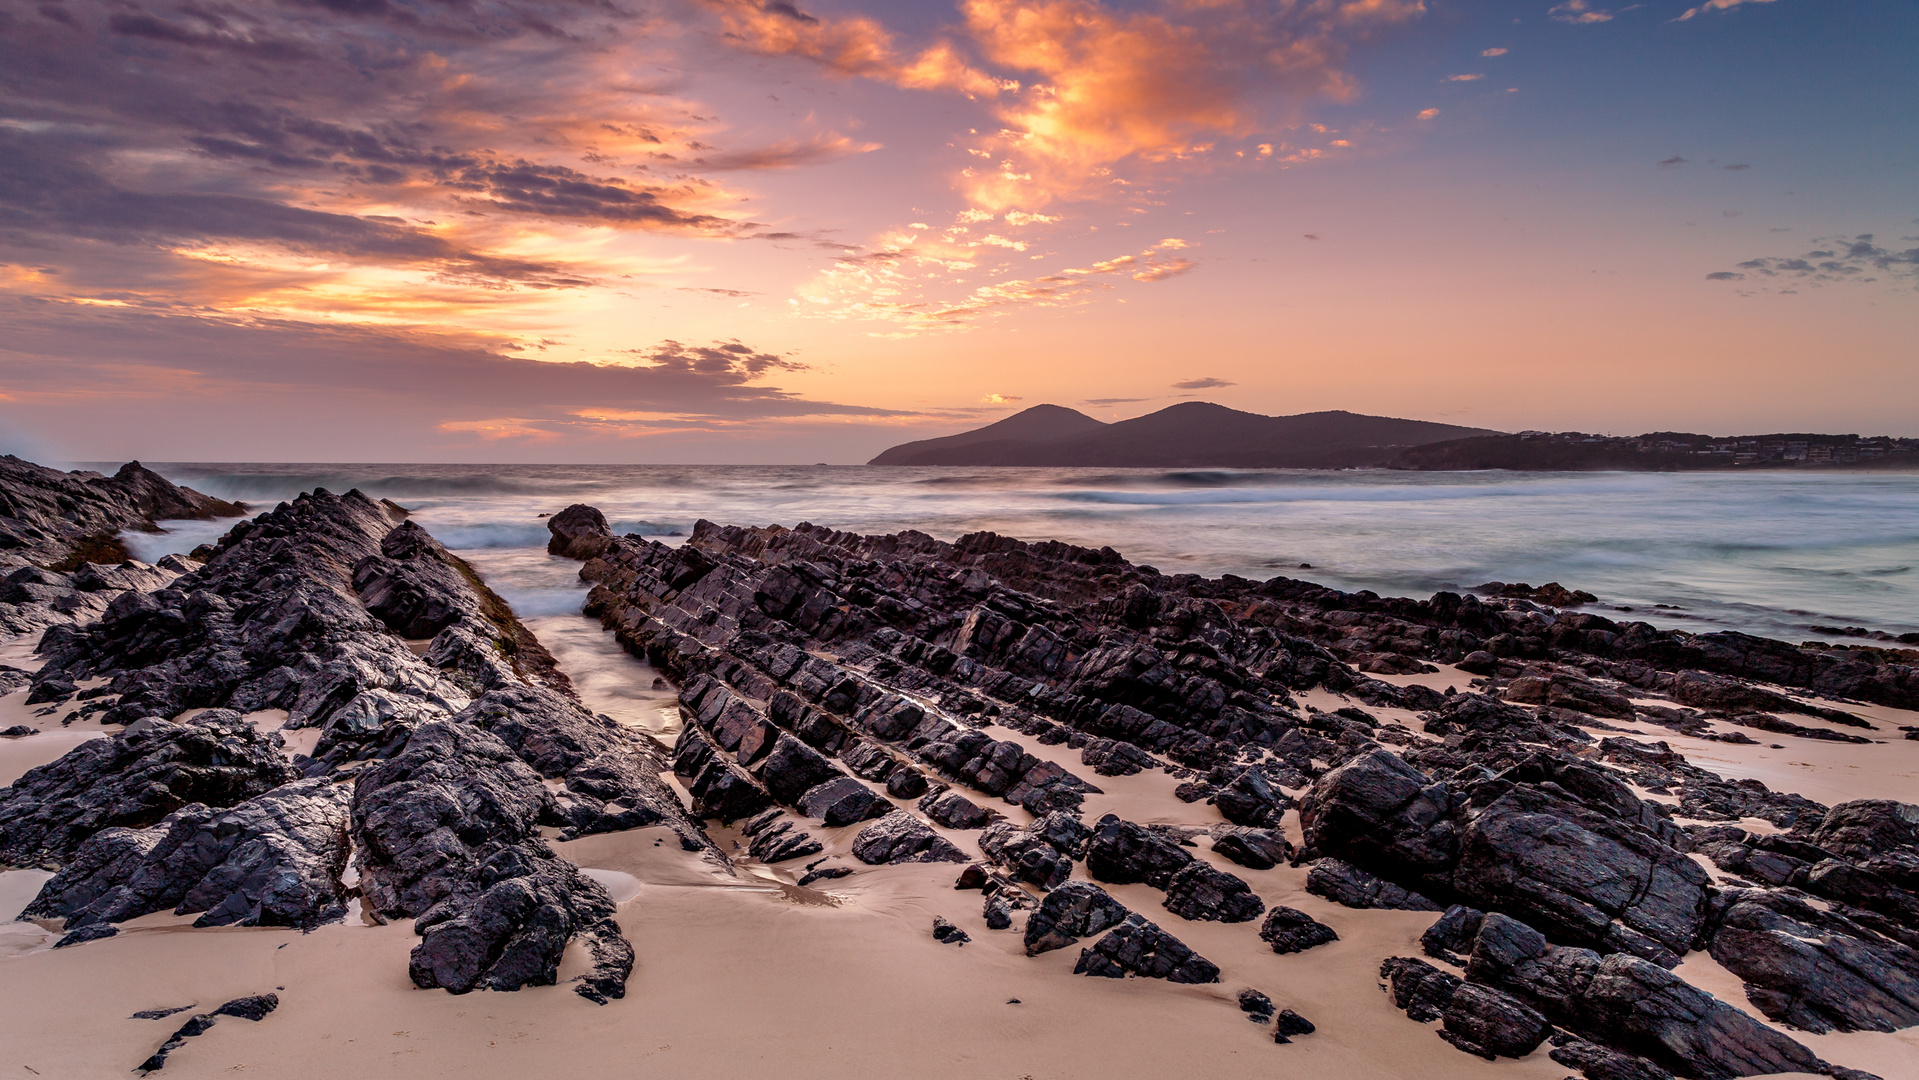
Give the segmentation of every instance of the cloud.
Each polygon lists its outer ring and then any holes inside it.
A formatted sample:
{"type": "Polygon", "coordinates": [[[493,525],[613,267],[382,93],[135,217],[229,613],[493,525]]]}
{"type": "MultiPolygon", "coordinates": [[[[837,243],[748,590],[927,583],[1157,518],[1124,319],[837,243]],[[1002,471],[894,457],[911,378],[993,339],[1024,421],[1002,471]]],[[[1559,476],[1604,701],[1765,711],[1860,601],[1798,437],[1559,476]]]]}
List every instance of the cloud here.
{"type": "Polygon", "coordinates": [[[1689,9],[1672,21],[1687,21],[1699,15],[1714,12],[1730,10],[1741,6],[1746,3],[1768,3],[1774,0],[1708,0],[1705,4],[1689,9]]]}
{"type": "Polygon", "coordinates": [[[1449,76],[1441,81],[1448,82],[1468,82],[1482,80],[1486,76],[1482,73],[1480,74],[1458,74],[1449,76]]]}
{"type": "Polygon", "coordinates": [[[1675,154],[1674,156],[1661,160],[1657,164],[1664,167],[1676,167],[1688,163],[1687,159],[1675,154]]]}
{"type": "Polygon", "coordinates": [[[1013,403],[1024,399],[1019,396],[1010,396],[997,393],[993,393],[985,396],[980,399],[981,404],[995,405],[1013,403]]]}
{"type": "Polygon", "coordinates": [[[1737,164],[1729,164],[1722,167],[1729,171],[1740,171],[1747,170],[1751,168],[1750,164],[1739,163],[1737,164]]]}
{"type": "Polygon", "coordinates": [[[1081,404],[1104,407],[1117,404],[1136,403],[1154,400],[1154,398],[1139,398],[1115,397],[1110,398],[1082,399],[1081,404]]]}
{"type": "Polygon", "coordinates": [[[1171,384],[1175,389],[1192,390],[1220,388],[1236,385],[1234,382],[1213,377],[1202,377],[1176,382],[1171,384]]]}
{"type": "Polygon", "coordinates": [[[881,149],[881,143],[861,142],[837,133],[828,132],[805,138],[791,138],[741,151],[708,155],[695,158],[690,163],[709,171],[754,170],[777,169],[824,163],[881,149]]]}
{"type": "Polygon", "coordinates": [[[1549,13],[1554,20],[1574,24],[1587,24],[1600,23],[1612,20],[1614,16],[1611,12],[1601,9],[1595,9],[1585,0],[1563,0],[1565,1],[1549,9],[1549,13]]]}
{"type": "Polygon", "coordinates": [[[1736,271],[1719,271],[1707,274],[1708,280],[1772,279],[1817,285],[1840,283],[1907,285],[1919,290],[1919,246],[1902,250],[1887,248],[1877,243],[1873,234],[1858,234],[1850,237],[1813,240],[1814,247],[1800,256],[1762,257],[1739,263],[1736,271]]]}
{"type": "Polygon", "coordinates": [[[1202,154],[1217,140],[1248,135],[1282,101],[1295,103],[1315,94],[1346,101],[1356,90],[1343,65],[1350,46],[1377,28],[1418,18],[1426,11],[1424,0],[1317,0],[1276,4],[1266,0],[1161,0],[1147,11],[1096,0],[960,0],[961,24],[921,50],[902,46],[895,35],[868,16],[826,17],[806,13],[791,5],[738,0],[703,0],[719,17],[727,41],[758,53],[803,57],[843,76],[867,77],[910,88],[960,91],[986,102],[1001,126],[968,147],[988,162],[963,170],[959,183],[972,205],[997,212],[1013,209],[1032,212],[1056,200],[1085,199],[1110,194],[1116,167],[1147,166],[1202,154]]]}
{"type": "Polygon", "coordinates": [[[1435,107],[1422,109],[1415,117],[1420,120],[1430,120],[1441,114],[1441,110],[1435,107]]]}
{"type": "Polygon", "coordinates": [[[1483,50],[1480,55],[1483,57],[1496,57],[1506,55],[1510,50],[1503,47],[1494,47],[1483,50]]]}

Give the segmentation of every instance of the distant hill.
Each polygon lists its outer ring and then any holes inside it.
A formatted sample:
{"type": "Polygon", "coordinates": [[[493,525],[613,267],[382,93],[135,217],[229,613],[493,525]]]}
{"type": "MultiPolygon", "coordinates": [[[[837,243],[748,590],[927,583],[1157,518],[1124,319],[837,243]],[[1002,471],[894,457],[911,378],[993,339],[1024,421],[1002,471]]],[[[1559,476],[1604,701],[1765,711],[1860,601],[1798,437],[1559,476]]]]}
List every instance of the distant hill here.
{"type": "Polygon", "coordinates": [[[875,465],[1071,466],[1177,468],[1334,468],[1384,465],[1406,449],[1433,442],[1494,434],[1484,429],[1333,411],[1274,417],[1244,412],[1205,402],[1185,402],[1141,417],[1109,424],[1056,405],[1039,405],[986,427],[948,437],[904,444],[889,449],[869,462],[875,465]]]}
{"type": "Polygon", "coordinates": [[[1766,435],[1721,436],[1676,432],[1657,432],[1634,436],[1604,436],[1573,432],[1551,433],[1531,431],[1517,434],[1481,436],[1432,443],[1403,450],[1389,463],[1390,468],[1425,471],[1477,470],[1572,471],[1680,471],[1767,468],[1878,468],[1911,469],[1919,466],[1919,440],[1849,434],[1781,433],[1766,435]]]}

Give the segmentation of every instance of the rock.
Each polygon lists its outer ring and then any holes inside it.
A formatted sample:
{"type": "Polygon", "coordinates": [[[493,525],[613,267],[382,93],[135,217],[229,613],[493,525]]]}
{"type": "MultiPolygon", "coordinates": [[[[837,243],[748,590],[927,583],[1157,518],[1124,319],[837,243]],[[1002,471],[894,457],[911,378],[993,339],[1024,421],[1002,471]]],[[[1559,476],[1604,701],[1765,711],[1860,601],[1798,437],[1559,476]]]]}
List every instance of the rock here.
{"type": "Polygon", "coordinates": [[[796,804],[803,814],[821,820],[828,828],[836,828],[892,813],[897,808],[854,778],[842,775],[819,785],[801,795],[796,804]]]}
{"type": "Polygon", "coordinates": [[[1230,823],[1251,827],[1268,827],[1276,824],[1283,811],[1291,804],[1291,800],[1273,788],[1262,770],[1253,766],[1244,770],[1229,784],[1222,788],[1214,798],[1215,805],[1230,823]]]}
{"type": "Polygon", "coordinates": [[[979,842],[982,851],[987,857],[1004,866],[1018,879],[1050,890],[1066,881],[1072,870],[1072,860],[1068,853],[1078,847],[1086,828],[1066,812],[1055,812],[1039,819],[1024,829],[1007,822],[998,822],[988,826],[980,835],[979,842]]]}
{"type": "Polygon", "coordinates": [[[1181,942],[1138,914],[1131,914],[1090,948],[1083,950],[1074,969],[1075,974],[1122,979],[1129,975],[1166,979],[1176,983],[1210,983],[1218,981],[1219,973],[1217,966],[1194,953],[1181,942]]]}
{"type": "Polygon", "coordinates": [[[1167,895],[1162,904],[1166,909],[1188,920],[1236,923],[1250,921],[1259,917],[1265,910],[1265,904],[1242,879],[1195,860],[1173,874],[1165,886],[1167,895]]]}
{"type": "Polygon", "coordinates": [[[998,930],[1008,929],[1011,925],[1013,908],[1004,898],[996,893],[985,897],[983,908],[983,917],[989,929],[998,930]]]}
{"type": "Polygon", "coordinates": [[[816,867],[802,875],[797,883],[802,888],[821,880],[832,880],[847,876],[853,873],[852,868],[841,866],[816,867]]]}
{"type": "Polygon", "coordinates": [[[1257,1023],[1264,1024],[1273,1018],[1276,1007],[1270,998],[1256,989],[1246,988],[1238,992],[1237,999],[1241,1011],[1247,1014],[1249,1019],[1257,1023]]]}
{"type": "Polygon", "coordinates": [[[1425,962],[1414,958],[1396,957],[1382,961],[1378,976],[1384,980],[1396,1006],[1414,1020],[1424,1023],[1440,1019],[1463,982],[1459,977],[1440,970],[1425,962]]]}
{"type": "Polygon", "coordinates": [[[1164,890],[1175,873],[1193,861],[1192,855],[1139,825],[1108,814],[1100,819],[1086,843],[1085,858],[1088,873],[1097,880],[1117,884],[1143,882],[1164,890]]]}
{"type": "Polygon", "coordinates": [[[276,994],[269,993],[230,1000],[212,1012],[195,1015],[180,1028],[152,1055],[136,1067],[139,1072],[146,1073],[162,1069],[169,1055],[183,1045],[187,1039],[198,1036],[211,1028],[220,1017],[227,1016],[258,1022],[278,1007],[279,1000],[276,994]]]}
{"type": "Polygon", "coordinates": [[[817,855],[824,850],[824,845],[779,809],[772,809],[750,819],[741,826],[742,833],[749,837],[748,854],[769,864],[817,855]]]}
{"type": "Polygon", "coordinates": [[[1293,847],[1283,835],[1275,830],[1227,826],[1213,829],[1212,850],[1249,869],[1265,870],[1290,860],[1293,854],[1293,847]]]}
{"type": "Polygon", "coordinates": [[[1484,650],[1475,650],[1456,662],[1455,666],[1472,674],[1481,675],[1490,675],[1496,672],[1498,667],[1498,657],[1484,650]]]}
{"type": "Polygon", "coordinates": [[[1461,1050],[1487,1057],[1523,1057],[1532,1052],[1551,1033],[1552,1025],[1541,1013],[1503,991],[1469,982],[1458,986],[1442,1012],[1443,1036],[1461,1050]]]}
{"type": "Polygon", "coordinates": [[[887,795],[900,799],[917,799],[926,794],[929,785],[924,775],[911,768],[895,769],[886,779],[887,795]]]}
{"type": "Polygon", "coordinates": [[[1113,739],[1093,739],[1083,748],[1081,757],[1082,763],[1091,766],[1098,775],[1107,776],[1133,775],[1145,770],[1160,767],[1160,762],[1146,751],[1131,743],[1113,739]]]}
{"type": "Polygon", "coordinates": [[[1884,853],[1903,850],[1919,853],[1919,805],[1883,800],[1858,800],[1833,806],[1813,832],[1813,842],[1838,855],[1861,859],[1884,853]]]}
{"type": "Polygon", "coordinates": [[[1360,755],[1317,780],[1300,804],[1300,820],[1308,849],[1334,856],[1366,869],[1389,866],[1404,874],[1442,873],[1450,869],[1459,856],[1458,827],[1453,818],[1459,800],[1444,783],[1436,783],[1389,751],[1377,749],[1360,755]]]}
{"type": "Polygon", "coordinates": [[[217,808],[231,807],[298,777],[280,752],[282,741],[278,734],[262,734],[231,710],[211,710],[179,724],[152,718],[108,738],[84,741],[52,763],[28,771],[10,787],[0,790],[0,862],[17,867],[57,867],[100,829],[115,827],[141,829],[194,802],[217,808]]]}
{"type": "Polygon", "coordinates": [[[1269,913],[1259,932],[1260,938],[1269,943],[1275,953],[1284,954],[1300,952],[1339,940],[1337,933],[1327,926],[1318,922],[1305,913],[1289,907],[1275,906],[1269,913]]]}
{"type": "Polygon", "coordinates": [[[864,828],[854,839],[851,852],[861,861],[873,865],[913,862],[965,862],[968,858],[949,842],[940,837],[911,814],[897,809],[864,828]]]}
{"type": "Polygon", "coordinates": [[[1316,1025],[1288,1008],[1280,1011],[1275,1018],[1274,1041],[1281,1044],[1290,1043],[1293,1037],[1316,1032],[1316,1025]]]}
{"type": "Polygon", "coordinates": [[[1708,945],[1713,958],[1744,980],[1748,999],[1770,1018],[1813,1033],[1866,1030],[1892,1031],[1919,1024],[1919,950],[1884,936],[1835,911],[1822,911],[1789,892],[1730,888],[1714,899],[1715,930],[1708,945]]]}
{"type": "Polygon", "coordinates": [[[1496,912],[1483,919],[1466,972],[1473,982],[1508,991],[1568,1029],[1627,1052],[1648,1057],[1679,1074],[1715,1079],[1779,1072],[1827,1072],[1830,1067],[1802,1045],[1690,985],[1666,969],[1627,953],[1599,954],[1584,948],[1551,945],[1535,930],[1496,912]]]}
{"type": "Polygon", "coordinates": [[[363,771],[355,787],[350,816],[362,893],[368,908],[381,918],[412,917],[423,942],[415,948],[408,970],[416,985],[463,993],[475,988],[507,990],[554,983],[566,943],[577,935],[588,952],[591,966],[574,990],[597,1003],[621,996],[635,956],[613,920],[615,905],[601,886],[555,855],[538,839],[536,828],[553,801],[537,774],[496,737],[470,726],[440,721],[421,725],[401,753],[363,771]]]}
{"type": "Polygon", "coordinates": [[[1588,1080],[1673,1080],[1672,1074],[1665,1069],[1641,1057],[1623,1053],[1584,1040],[1568,1039],[1564,1044],[1556,1047],[1549,1053],[1552,1060],[1567,1067],[1580,1069],[1588,1080]]]}
{"type": "Polygon", "coordinates": [[[969,935],[962,929],[942,917],[935,916],[933,925],[932,936],[940,943],[962,946],[971,940],[969,935]]]}
{"type": "Polygon", "coordinates": [[[52,948],[58,949],[116,936],[119,932],[119,928],[109,923],[93,923],[68,932],[54,943],[52,948]]]}
{"type": "Polygon", "coordinates": [[[595,508],[581,504],[573,504],[549,518],[547,524],[551,535],[548,544],[548,553],[583,561],[600,556],[613,542],[613,534],[601,512],[595,508]]]}
{"type": "MultiPolygon", "coordinates": [[[[225,502],[176,485],[134,461],[122,466],[112,478],[93,472],[60,472],[8,455],[0,455],[0,550],[5,552],[4,568],[25,564],[71,571],[89,559],[118,563],[127,556],[115,537],[123,530],[157,531],[157,519],[232,517],[245,512],[241,504],[225,502]]],[[[0,601],[14,603],[13,598],[0,594],[0,601]]]]}
{"type": "Polygon", "coordinates": [[[307,929],[344,917],[346,896],[339,880],[347,858],[346,825],[351,788],[322,779],[290,783],[223,811],[192,803],[145,830],[113,828],[94,834],[41,890],[23,914],[32,918],[65,918],[67,930],[126,920],[170,908],[176,914],[202,913],[195,926],[286,926],[307,929]]]}
{"type": "Polygon", "coordinates": [[[40,729],[23,724],[12,726],[0,732],[0,737],[15,738],[41,734],[40,729]]]}
{"type": "Polygon", "coordinates": [[[1422,935],[1420,940],[1423,951],[1429,956],[1459,962],[1454,953],[1469,951],[1483,918],[1483,912],[1463,905],[1453,905],[1430,927],[1422,935]]]}
{"type": "Polygon", "coordinates": [[[1440,911],[1441,907],[1423,896],[1376,877],[1340,860],[1327,858],[1316,860],[1309,872],[1306,885],[1307,891],[1348,907],[1363,909],[1374,908],[1419,911],[1440,911]]]}
{"type": "Polygon", "coordinates": [[[1132,913],[1097,885],[1079,881],[1069,881],[1049,892],[1033,915],[1029,917],[1025,931],[1025,948],[1029,956],[1068,946],[1120,923],[1132,913]]]}
{"type": "Polygon", "coordinates": [[[919,802],[919,809],[933,822],[946,828],[958,830],[969,830],[982,828],[991,820],[986,811],[956,791],[950,789],[941,793],[927,796],[919,802]]]}

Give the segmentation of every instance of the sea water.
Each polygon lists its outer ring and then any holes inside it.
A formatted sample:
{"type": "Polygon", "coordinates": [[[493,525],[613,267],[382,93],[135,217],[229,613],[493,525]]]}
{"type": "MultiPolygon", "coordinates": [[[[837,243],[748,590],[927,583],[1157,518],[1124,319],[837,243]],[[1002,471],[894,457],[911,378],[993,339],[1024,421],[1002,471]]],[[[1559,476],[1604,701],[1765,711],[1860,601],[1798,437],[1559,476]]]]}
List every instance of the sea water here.
{"type": "MultiPolygon", "coordinates": [[[[597,506],[617,530],[676,544],[701,517],[728,524],[814,524],[867,533],[915,529],[948,541],[977,530],[1111,548],[1164,572],[1298,577],[1341,589],[1418,596],[1494,581],[1561,584],[1595,593],[1607,614],[1700,631],[1735,629],[1793,640],[1842,638],[1818,627],[1859,627],[1901,634],[1919,629],[1919,473],[1582,473],[871,467],[192,464],[156,464],[169,479],[262,509],[316,486],[394,500],[447,545],[469,557],[525,618],[577,614],[584,593],[574,563],[545,556],[545,517],[575,502],[597,506]]],[[[231,523],[181,522],[160,535],[128,534],[135,554],[149,560],[211,540],[231,523]]]]}

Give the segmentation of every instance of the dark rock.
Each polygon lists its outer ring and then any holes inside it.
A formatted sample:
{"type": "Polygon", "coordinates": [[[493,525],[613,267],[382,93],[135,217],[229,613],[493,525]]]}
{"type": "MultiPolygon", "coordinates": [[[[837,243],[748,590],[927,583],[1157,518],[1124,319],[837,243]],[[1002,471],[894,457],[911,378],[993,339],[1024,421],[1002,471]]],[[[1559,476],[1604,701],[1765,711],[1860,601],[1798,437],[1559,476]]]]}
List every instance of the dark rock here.
{"type": "Polygon", "coordinates": [[[119,932],[119,928],[109,923],[93,923],[74,929],[63,936],[51,947],[58,949],[116,936],[119,932]]]}
{"type": "Polygon", "coordinates": [[[1293,847],[1283,835],[1275,830],[1227,826],[1213,830],[1211,849],[1238,864],[1254,870],[1270,869],[1293,858],[1293,847]]]}
{"type": "Polygon", "coordinates": [[[1712,957],[1745,981],[1747,996],[1768,1017],[1814,1033],[1864,1030],[1891,1031],[1919,1024],[1919,950],[1886,937],[1838,913],[1819,910],[1791,893],[1729,888],[1714,900],[1715,931],[1708,943],[1712,957]]]}
{"type": "Polygon", "coordinates": [[[1130,914],[1129,910],[1096,885],[1079,881],[1069,881],[1049,892],[1033,915],[1029,917],[1025,931],[1025,947],[1029,956],[1075,944],[1080,938],[1091,936],[1120,923],[1130,914]]]}
{"type": "Polygon", "coordinates": [[[1384,980],[1396,1006],[1417,1022],[1430,1022],[1440,1018],[1463,982],[1459,977],[1440,970],[1425,962],[1414,958],[1394,957],[1383,961],[1378,976],[1384,980]]]}
{"type": "Polygon", "coordinates": [[[298,777],[280,752],[282,741],[277,734],[262,734],[231,710],[212,710],[178,724],[151,717],[110,738],[85,741],[54,762],[28,771],[10,787],[0,790],[0,864],[57,867],[99,830],[112,827],[145,828],[192,802],[218,808],[233,806],[298,777]]]}
{"type": "Polygon", "coordinates": [[[916,799],[926,794],[929,785],[924,775],[913,768],[895,769],[886,779],[887,794],[899,799],[916,799]]]}
{"type": "Polygon", "coordinates": [[[1221,788],[1214,798],[1215,804],[1225,818],[1234,824],[1251,827],[1269,827],[1274,825],[1292,801],[1273,788],[1262,770],[1255,767],[1243,770],[1232,782],[1221,788]]]}
{"type": "Polygon", "coordinates": [[[1363,909],[1375,908],[1396,910],[1441,911],[1441,907],[1419,894],[1409,891],[1337,859],[1324,858],[1313,862],[1306,884],[1307,891],[1348,907],[1363,909]]]}
{"type": "Polygon", "coordinates": [[[1447,871],[1459,856],[1459,835],[1453,816],[1459,800],[1444,783],[1436,783],[1393,753],[1375,748],[1319,778],[1300,804],[1300,819],[1308,849],[1332,855],[1363,867],[1391,866],[1408,875],[1447,871]]]}
{"type": "Polygon", "coordinates": [[[1193,862],[1193,857],[1177,845],[1136,824],[1109,814],[1100,819],[1086,843],[1085,858],[1088,873],[1097,880],[1117,884],[1143,882],[1164,890],[1176,872],[1193,862]]]}
{"type": "Polygon", "coordinates": [[[1013,908],[1002,895],[995,893],[986,897],[983,906],[983,917],[989,929],[998,930],[1008,929],[1011,925],[1013,908]]]}
{"type": "Polygon", "coordinates": [[[152,1055],[136,1067],[139,1072],[146,1073],[162,1069],[169,1055],[183,1045],[187,1039],[202,1034],[213,1026],[219,1017],[228,1016],[258,1022],[278,1007],[279,1000],[276,994],[269,993],[230,1000],[212,1012],[196,1015],[180,1028],[152,1055]]]}
{"type": "Polygon", "coordinates": [[[1305,913],[1289,907],[1277,906],[1271,909],[1258,935],[1270,945],[1275,953],[1284,954],[1299,952],[1339,940],[1337,933],[1327,926],[1318,922],[1305,913]]]}
{"type": "Polygon", "coordinates": [[[900,810],[895,810],[866,827],[854,839],[851,852],[861,861],[873,865],[913,862],[966,862],[967,856],[910,814],[900,810]]]}
{"type": "Polygon", "coordinates": [[[1483,912],[1463,905],[1453,905],[1430,927],[1425,931],[1420,940],[1423,951],[1429,956],[1456,961],[1455,953],[1469,951],[1483,918],[1483,912]]]}
{"type": "Polygon", "coordinates": [[[1257,1023],[1264,1024],[1273,1018],[1276,1007],[1270,998],[1256,989],[1246,988],[1238,992],[1237,999],[1241,1011],[1247,1014],[1249,1019],[1257,1023]]]}
{"type": "Polygon", "coordinates": [[[1234,875],[1220,871],[1205,863],[1195,860],[1173,874],[1165,885],[1166,897],[1162,906],[1183,918],[1196,921],[1245,922],[1258,918],[1265,910],[1264,902],[1253,893],[1245,881],[1234,875]]]}
{"type": "Polygon", "coordinates": [[[938,942],[955,945],[963,945],[971,940],[969,935],[965,931],[942,917],[935,916],[933,926],[932,935],[938,942]]]}
{"type": "Polygon", "coordinates": [[[1839,855],[1863,859],[1874,855],[1903,850],[1919,853],[1919,805],[1883,800],[1859,800],[1833,806],[1814,831],[1812,840],[1819,846],[1839,855]]]}
{"type": "Polygon", "coordinates": [[[950,790],[925,797],[919,804],[919,809],[931,820],[942,827],[958,830],[969,830],[983,828],[991,819],[986,811],[956,791],[950,790]]]}
{"type": "Polygon", "coordinates": [[[1138,914],[1131,914],[1090,948],[1083,950],[1074,969],[1075,974],[1123,979],[1129,975],[1167,979],[1176,983],[1210,983],[1218,981],[1219,973],[1217,966],[1194,953],[1178,940],[1138,914]]]}
{"type": "Polygon", "coordinates": [[[816,855],[824,850],[824,845],[779,809],[766,811],[742,824],[740,831],[749,838],[748,851],[749,855],[769,864],[816,855]]]}
{"type": "Polygon", "coordinates": [[[224,811],[192,803],[145,830],[114,828],[95,833],[44,887],[23,914],[36,918],[64,918],[70,930],[98,923],[119,922],[166,909],[178,914],[203,913],[194,925],[293,926],[307,929],[344,916],[346,895],[339,881],[347,856],[347,809],[351,789],[325,780],[308,780],[286,785],[224,811]]]}
{"type": "Polygon", "coordinates": [[[1498,1056],[1518,1058],[1531,1053],[1551,1033],[1552,1025],[1541,1013],[1501,990],[1468,982],[1457,987],[1442,1013],[1444,1028],[1441,1034],[1461,1050],[1491,1058],[1498,1056]]]}
{"type": "Polygon", "coordinates": [[[573,504],[549,518],[547,523],[550,534],[548,553],[583,561],[600,556],[612,544],[613,534],[604,516],[598,509],[581,504],[573,504]]]}
{"type": "Polygon", "coordinates": [[[821,880],[832,880],[847,876],[854,872],[851,868],[842,866],[828,866],[814,868],[801,876],[797,883],[802,888],[821,880]]]}
{"type": "Polygon", "coordinates": [[[1456,662],[1455,666],[1472,674],[1481,675],[1491,675],[1497,671],[1499,659],[1491,653],[1483,650],[1475,650],[1456,662]]]}
{"type": "Polygon", "coordinates": [[[842,775],[825,782],[801,795],[796,804],[803,814],[821,820],[829,829],[883,816],[896,810],[892,804],[855,779],[842,775]]]}
{"type": "Polygon", "coordinates": [[[1288,1008],[1280,1011],[1275,1018],[1274,1042],[1282,1044],[1290,1043],[1292,1037],[1315,1033],[1316,1025],[1288,1008]]]}
{"type": "Polygon", "coordinates": [[[1673,1080],[1672,1073],[1658,1065],[1639,1056],[1624,1053],[1583,1040],[1571,1039],[1550,1051],[1550,1058],[1557,1063],[1581,1070],[1588,1080],[1673,1080]]]}
{"type": "Polygon", "coordinates": [[[979,841],[982,852],[1007,869],[1018,879],[1049,889],[1059,885],[1071,875],[1072,861],[1069,852],[1077,848],[1086,831],[1083,824],[1066,812],[1056,812],[1040,818],[1024,829],[1007,822],[991,824],[981,833],[979,841]]]}
{"type": "Polygon", "coordinates": [[[1711,1080],[1776,1072],[1826,1072],[1829,1067],[1805,1047],[1692,986],[1660,966],[1624,952],[1602,956],[1588,949],[1552,945],[1537,931],[1503,915],[1490,912],[1482,922],[1467,969],[1471,981],[1505,990],[1569,1029],[1629,1053],[1648,1057],[1677,1073],[1711,1080]]]}
{"type": "Polygon", "coordinates": [[[40,734],[40,729],[24,725],[15,725],[0,732],[0,737],[22,737],[40,734]]]}

